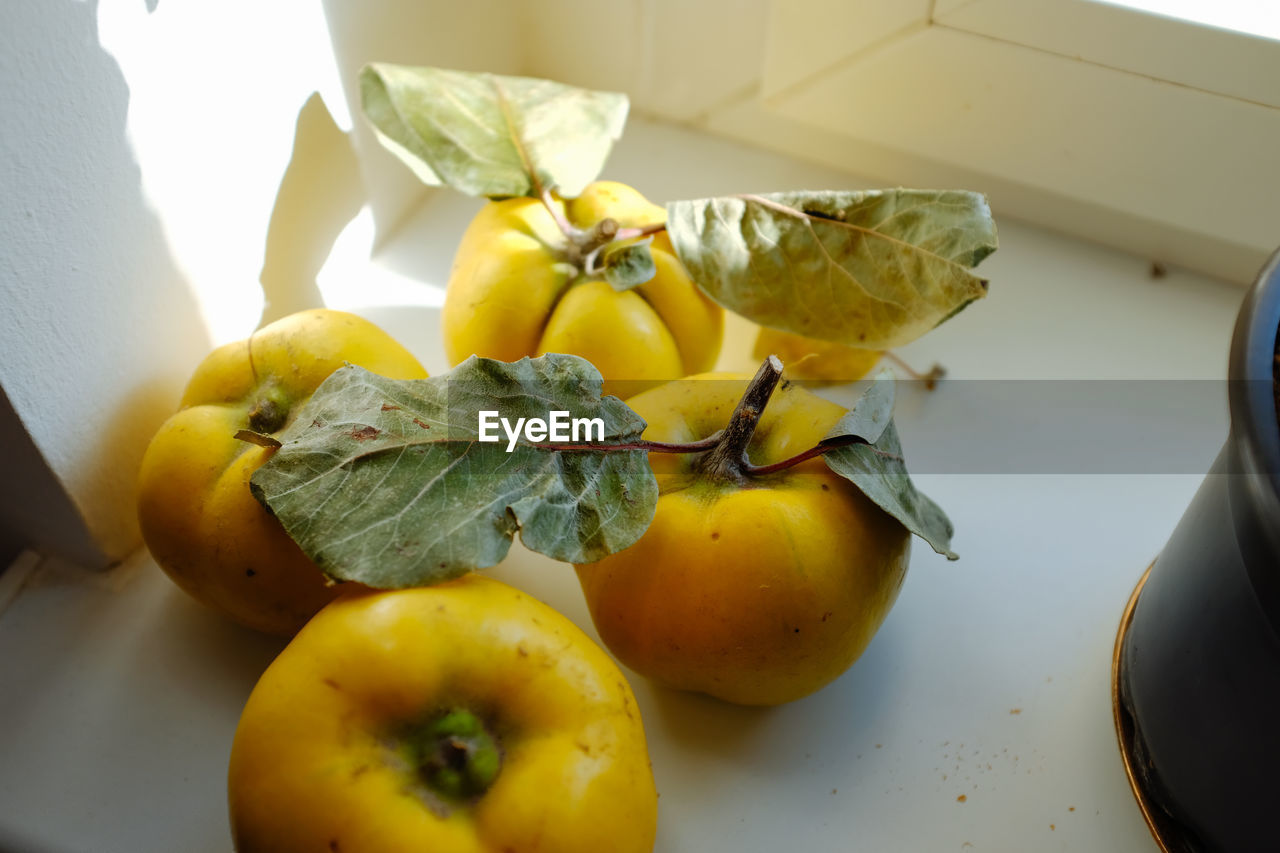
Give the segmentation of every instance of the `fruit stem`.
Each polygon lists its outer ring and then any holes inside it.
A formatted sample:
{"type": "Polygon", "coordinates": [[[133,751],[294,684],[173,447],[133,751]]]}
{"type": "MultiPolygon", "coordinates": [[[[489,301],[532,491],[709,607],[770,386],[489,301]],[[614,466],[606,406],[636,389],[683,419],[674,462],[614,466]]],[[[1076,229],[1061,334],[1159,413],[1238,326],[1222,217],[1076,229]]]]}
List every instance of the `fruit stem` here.
{"type": "Polygon", "coordinates": [[[643,439],[627,443],[611,444],[542,442],[529,445],[535,448],[563,452],[611,452],[635,450],[643,450],[647,452],[677,454],[703,452],[712,449],[720,440],[723,434],[723,429],[712,435],[694,442],[677,443],[661,442],[643,439]]]}
{"type": "Polygon", "coordinates": [[[581,263],[583,255],[581,248],[588,234],[578,228],[570,222],[564,213],[563,208],[558,205],[551,187],[541,189],[539,196],[542,203],[566,239],[566,251],[569,255],[568,260],[576,265],[581,263]]]}
{"type": "Polygon", "coordinates": [[[605,245],[613,240],[619,231],[619,223],[610,217],[606,217],[598,222],[585,234],[580,248],[585,254],[589,254],[605,245]]]}
{"type": "Polygon", "coordinates": [[[776,356],[770,355],[761,366],[738,403],[717,444],[695,463],[695,468],[704,476],[719,482],[743,482],[750,465],[746,451],[760,419],[781,377],[783,364],[776,356]]]}
{"type": "MultiPolygon", "coordinates": [[[[810,459],[822,456],[836,449],[856,444],[867,444],[866,440],[856,436],[844,436],[837,439],[830,440],[783,460],[768,465],[756,466],[749,463],[744,466],[743,473],[748,476],[761,476],[779,472],[790,468],[810,459]]],[[[871,451],[881,457],[904,463],[905,461],[901,456],[887,452],[871,445],[871,451]]]]}
{"type": "Polygon", "coordinates": [[[501,753],[496,740],[477,716],[466,709],[450,709],[433,720],[416,741],[416,762],[423,781],[436,794],[447,800],[467,799],[481,795],[490,787],[501,769],[501,753]]]}
{"type": "Polygon", "coordinates": [[[260,391],[257,399],[248,413],[248,421],[249,429],[256,433],[269,436],[282,428],[288,419],[289,403],[277,387],[269,387],[260,391]]]}
{"type": "Polygon", "coordinates": [[[619,241],[637,239],[657,234],[665,230],[667,226],[665,222],[661,223],[656,223],[641,227],[623,228],[619,228],[614,238],[619,241]]]}
{"type": "Polygon", "coordinates": [[[565,259],[589,276],[599,275],[600,271],[595,265],[600,251],[611,243],[639,239],[658,233],[666,229],[666,223],[656,223],[640,227],[623,227],[614,218],[606,217],[587,230],[579,228],[567,219],[562,207],[558,206],[553,187],[546,187],[539,190],[538,197],[566,239],[564,250],[565,259]]]}
{"type": "Polygon", "coordinates": [[[931,391],[935,389],[937,382],[945,376],[946,372],[942,365],[935,363],[924,375],[915,369],[903,359],[891,351],[886,351],[882,354],[905,372],[911,379],[924,382],[926,390],[931,391]]]}

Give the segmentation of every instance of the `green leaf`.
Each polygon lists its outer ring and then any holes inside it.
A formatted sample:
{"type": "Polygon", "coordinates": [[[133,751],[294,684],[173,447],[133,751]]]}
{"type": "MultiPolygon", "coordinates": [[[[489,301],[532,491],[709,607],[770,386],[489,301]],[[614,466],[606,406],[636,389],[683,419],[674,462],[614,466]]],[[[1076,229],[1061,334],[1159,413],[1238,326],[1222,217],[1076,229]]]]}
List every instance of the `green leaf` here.
{"type": "Polygon", "coordinates": [[[602,379],[593,365],[578,356],[551,354],[510,363],[471,357],[448,374],[423,380],[391,380],[350,365],[337,371],[323,383],[282,437],[283,447],[251,477],[251,490],[328,576],[386,589],[430,584],[500,562],[518,529],[525,546],[558,560],[589,563],[630,545],[645,531],[655,512],[658,490],[644,450],[560,450],[546,442],[534,444],[522,436],[510,453],[504,429],[498,427],[499,442],[480,441],[479,411],[495,411],[515,425],[517,418],[547,418],[550,410],[568,411],[573,418],[601,418],[604,438],[591,446],[638,442],[646,423],[616,397],[601,397],[602,379]]]}
{"type": "Polygon", "coordinates": [[[868,444],[873,444],[880,439],[887,427],[891,424],[895,389],[893,372],[884,369],[876,375],[872,384],[856,402],[854,408],[841,417],[820,444],[846,443],[852,437],[868,444]]]}
{"type": "Polygon", "coordinates": [[[823,458],[833,471],[851,481],[875,503],[899,521],[912,533],[924,539],[935,551],[951,560],[958,559],[958,555],[950,549],[950,540],[955,528],[940,507],[916,489],[907,472],[895,425],[890,421],[874,444],[855,443],[829,451],[823,458]]]}
{"type": "Polygon", "coordinates": [[[430,185],[446,185],[475,197],[538,196],[544,188],[556,187],[562,197],[574,197],[600,173],[613,142],[621,135],[629,104],[624,94],[586,90],[538,79],[376,63],[366,66],[360,74],[362,105],[381,142],[409,166],[422,181],[430,185]]]}
{"type": "Polygon", "coordinates": [[[859,192],[798,192],[727,197],[669,203],[667,228],[678,256],[695,281],[714,300],[754,322],[793,333],[868,349],[888,349],[909,343],[986,293],[987,283],[969,270],[997,248],[996,229],[984,196],[968,191],[895,190],[859,192]]]}
{"type": "Polygon", "coordinates": [[[652,279],[657,271],[649,246],[652,242],[652,237],[643,241],[605,248],[603,256],[603,275],[607,282],[617,291],[622,292],[631,289],[652,279]]]}

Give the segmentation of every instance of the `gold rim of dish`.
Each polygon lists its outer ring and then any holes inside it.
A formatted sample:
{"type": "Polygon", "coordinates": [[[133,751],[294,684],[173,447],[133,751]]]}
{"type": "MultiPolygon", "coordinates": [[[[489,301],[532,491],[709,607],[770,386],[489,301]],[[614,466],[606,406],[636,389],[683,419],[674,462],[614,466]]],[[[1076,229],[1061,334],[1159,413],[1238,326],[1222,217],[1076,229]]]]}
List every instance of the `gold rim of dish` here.
{"type": "Polygon", "coordinates": [[[1113,651],[1111,686],[1113,717],[1124,767],[1129,784],[1152,836],[1163,853],[1181,853],[1191,848],[1183,841],[1185,836],[1181,829],[1145,792],[1135,772],[1135,729],[1133,721],[1120,699],[1120,676],[1123,646],[1139,596],[1150,574],[1154,561],[1145,571],[1132,592],[1121,618],[1113,651]]]}

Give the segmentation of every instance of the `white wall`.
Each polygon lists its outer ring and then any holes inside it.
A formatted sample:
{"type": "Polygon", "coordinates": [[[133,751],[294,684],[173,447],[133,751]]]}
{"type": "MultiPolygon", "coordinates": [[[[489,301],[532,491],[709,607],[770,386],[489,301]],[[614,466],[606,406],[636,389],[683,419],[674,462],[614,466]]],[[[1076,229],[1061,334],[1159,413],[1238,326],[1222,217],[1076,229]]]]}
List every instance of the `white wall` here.
{"type": "MultiPolygon", "coordinates": [[[[326,0],[330,29],[350,97],[357,67],[374,59],[543,76],[586,87],[625,91],[638,113],[753,144],[870,179],[875,185],[976,188],[988,194],[995,212],[1242,284],[1249,283],[1280,240],[1280,177],[1272,153],[1280,144],[1280,43],[1084,0],[954,0],[611,0],[551,0],[455,4],[384,0],[361,4],[326,0]]],[[[384,235],[420,195],[357,120],[356,140],[384,235]]]]}
{"type": "MultiPolygon", "coordinates": [[[[522,18],[524,8],[540,5],[509,0],[467,0],[463,2],[412,2],[408,0],[323,0],[338,72],[351,114],[359,116],[358,72],[366,63],[377,62],[430,66],[507,74],[529,73],[528,59],[535,43],[522,18]]],[[[354,120],[352,138],[380,234],[387,236],[428,192],[404,166],[380,146],[366,121],[354,120]]]]}
{"type": "Polygon", "coordinates": [[[104,566],[139,545],[133,486],[143,450],[158,426],[176,407],[184,382],[213,345],[248,336],[264,315],[319,304],[312,278],[327,249],[313,244],[318,234],[331,239],[358,208],[363,193],[348,142],[313,93],[319,89],[338,109],[343,107],[322,9],[311,0],[180,2],[157,0],[15,0],[0,7],[0,185],[5,189],[0,218],[0,303],[5,326],[0,341],[0,382],[12,408],[0,410],[0,433],[29,434],[30,445],[6,444],[14,459],[0,492],[0,555],[19,543],[62,554],[83,565],[104,566]],[[272,220],[282,182],[287,202],[272,220]],[[295,129],[306,136],[295,151],[295,129]],[[264,264],[268,242],[275,262],[264,264]]]}
{"type": "Polygon", "coordinates": [[[0,383],[48,467],[28,458],[22,447],[6,446],[4,456],[13,459],[0,486],[4,506],[48,516],[39,526],[23,524],[34,544],[84,562],[102,563],[121,557],[137,544],[132,486],[145,442],[174,404],[186,371],[208,347],[208,338],[195,303],[171,255],[159,221],[141,193],[138,168],[125,133],[130,90],[115,61],[99,47],[94,5],[70,0],[8,0],[0,16],[0,182],[4,195],[0,216],[0,299],[4,330],[0,337],[0,383]]]}

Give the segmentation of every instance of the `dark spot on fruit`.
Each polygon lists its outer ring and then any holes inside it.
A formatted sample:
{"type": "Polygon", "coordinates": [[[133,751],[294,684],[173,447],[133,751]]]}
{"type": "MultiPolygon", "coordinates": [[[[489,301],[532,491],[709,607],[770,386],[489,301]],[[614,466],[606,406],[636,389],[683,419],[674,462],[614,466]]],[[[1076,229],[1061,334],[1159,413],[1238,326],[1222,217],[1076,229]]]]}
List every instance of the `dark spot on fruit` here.
{"type": "Polygon", "coordinates": [[[334,680],[330,678],[326,678],[322,680],[324,684],[329,687],[336,691],[341,692],[342,688],[339,683],[334,680]]]}
{"type": "Polygon", "coordinates": [[[348,435],[358,441],[364,441],[372,439],[376,437],[380,434],[380,430],[370,425],[366,425],[357,429],[353,429],[348,435]]]}
{"type": "Polygon", "coordinates": [[[798,627],[794,628],[794,633],[800,633],[800,629],[801,628],[798,627]]]}
{"type": "Polygon", "coordinates": [[[245,575],[250,578],[256,576],[256,570],[252,569],[253,568],[249,568],[245,570],[245,575]]]}
{"type": "Polygon", "coordinates": [[[521,645],[517,645],[517,652],[520,657],[527,657],[528,653],[526,649],[521,645]]]}
{"type": "Polygon", "coordinates": [[[339,853],[340,849],[339,843],[337,839],[330,839],[328,845],[328,849],[334,853],[339,853]]]}
{"type": "Polygon", "coordinates": [[[821,622],[826,622],[833,613],[829,611],[823,614],[821,618],[821,622]]]}
{"type": "Polygon", "coordinates": [[[866,334],[864,333],[860,333],[859,336],[859,341],[863,343],[866,339],[866,334]]]}
{"type": "Polygon", "coordinates": [[[371,768],[366,763],[365,765],[361,765],[352,771],[351,776],[353,780],[358,778],[368,771],[371,768]]]}
{"type": "Polygon", "coordinates": [[[820,488],[824,491],[829,491],[829,485],[825,483],[823,483],[820,488]]]}
{"type": "Polygon", "coordinates": [[[712,532],[709,537],[713,540],[717,540],[721,537],[720,536],[719,532],[712,532]]]}

